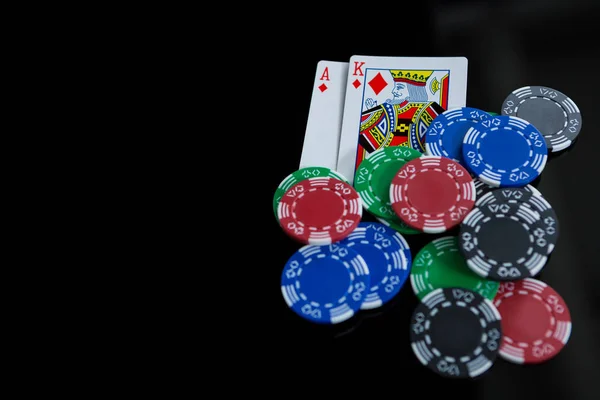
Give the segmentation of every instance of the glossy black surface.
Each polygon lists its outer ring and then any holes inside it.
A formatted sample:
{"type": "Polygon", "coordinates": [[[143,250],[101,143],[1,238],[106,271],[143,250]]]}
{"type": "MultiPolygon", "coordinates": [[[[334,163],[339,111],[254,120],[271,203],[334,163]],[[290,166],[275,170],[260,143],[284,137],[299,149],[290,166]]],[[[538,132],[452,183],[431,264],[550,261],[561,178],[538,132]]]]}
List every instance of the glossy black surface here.
{"type": "MultiPolygon", "coordinates": [[[[296,385],[318,393],[317,385],[372,391],[379,394],[386,390],[395,391],[395,396],[456,395],[463,399],[564,399],[600,399],[600,313],[600,197],[597,186],[600,158],[600,120],[598,88],[598,50],[600,1],[555,1],[541,2],[494,2],[456,1],[418,2],[409,7],[409,2],[381,5],[380,22],[349,27],[346,20],[323,27],[317,24],[290,21],[281,27],[279,38],[287,44],[272,56],[285,58],[285,67],[270,77],[284,83],[277,89],[285,101],[278,122],[285,123],[285,137],[269,147],[268,188],[261,207],[268,243],[265,260],[261,261],[261,303],[266,311],[250,329],[256,338],[257,353],[267,366],[268,373],[293,392],[296,385]],[[410,316],[417,302],[408,282],[393,302],[382,309],[363,314],[335,328],[316,326],[301,319],[288,309],[281,295],[279,284],[283,265],[300,246],[284,235],[273,217],[271,207],[272,194],[282,178],[298,168],[316,63],[320,60],[347,61],[354,54],[389,56],[466,56],[469,60],[467,105],[498,113],[505,96],[514,89],[528,85],[545,85],[558,89],[572,98],[582,111],[583,126],[578,141],[567,151],[551,157],[541,178],[535,184],[554,208],[560,221],[560,238],[549,262],[538,277],[556,289],[568,303],[573,321],[572,335],[565,349],[553,359],[541,365],[521,366],[498,360],[488,373],[471,383],[439,378],[419,363],[412,352],[409,341],[410,316]],[[319,30],[314,37],[304,33],[312,29],[319,30]]],[[[407,236],[414,256],[422,246],[440,235],[407,236]]]]}

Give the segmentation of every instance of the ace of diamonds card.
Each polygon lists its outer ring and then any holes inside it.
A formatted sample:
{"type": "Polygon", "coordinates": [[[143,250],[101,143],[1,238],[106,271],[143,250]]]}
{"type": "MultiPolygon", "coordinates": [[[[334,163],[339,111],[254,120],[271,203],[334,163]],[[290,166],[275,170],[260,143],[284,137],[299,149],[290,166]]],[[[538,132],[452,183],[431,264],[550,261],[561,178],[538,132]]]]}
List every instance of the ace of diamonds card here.
{"type": "Polygon", "coordinates": [[[462,57],[425,58],[419,57],[387,57],[353,56],[350,61],[346,85],[343,117],[336,170],[353,182],[357,166],[371,153],[379,148],[391,146],[406,146],[424,152],[427,127],[435,117],[450,108],[462,107],[466,106],[467,78],[467,59],[462,57]]]}
{"type": "Polygon", "coordinates": [[[348,69],[348,63],[322,60],[317,65],[312,95],[299,168],[319,166],[336,170],[337,160],[339,145],[348,69]]]}

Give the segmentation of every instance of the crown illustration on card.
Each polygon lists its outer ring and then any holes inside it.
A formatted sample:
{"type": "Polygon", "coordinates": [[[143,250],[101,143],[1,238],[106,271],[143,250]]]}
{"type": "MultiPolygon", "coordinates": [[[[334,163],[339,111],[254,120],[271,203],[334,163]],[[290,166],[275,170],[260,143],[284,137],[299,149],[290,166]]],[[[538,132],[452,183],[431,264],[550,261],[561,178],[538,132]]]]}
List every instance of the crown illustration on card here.
{"type": "Polygon", "coordinates": [[[419,86],[424,86],[428,78],[432,75],[433,71],[413,70],[389,70],[393,78],[394,82],[401,82],[408,83],[419,86]]]}

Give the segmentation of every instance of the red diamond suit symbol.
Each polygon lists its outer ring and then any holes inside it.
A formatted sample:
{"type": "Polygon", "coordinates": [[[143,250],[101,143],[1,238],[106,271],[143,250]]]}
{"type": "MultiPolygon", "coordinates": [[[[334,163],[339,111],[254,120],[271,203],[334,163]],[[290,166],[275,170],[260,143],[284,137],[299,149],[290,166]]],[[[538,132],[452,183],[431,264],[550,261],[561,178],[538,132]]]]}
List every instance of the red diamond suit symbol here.
{"type": "Polygon", "coordinates": [[[372,89],[377,96],[384,88],[388,86],[388,84],[381,74],[381,73],[378,72],[376,76],[369,81],[368,84],[372,89]]]}

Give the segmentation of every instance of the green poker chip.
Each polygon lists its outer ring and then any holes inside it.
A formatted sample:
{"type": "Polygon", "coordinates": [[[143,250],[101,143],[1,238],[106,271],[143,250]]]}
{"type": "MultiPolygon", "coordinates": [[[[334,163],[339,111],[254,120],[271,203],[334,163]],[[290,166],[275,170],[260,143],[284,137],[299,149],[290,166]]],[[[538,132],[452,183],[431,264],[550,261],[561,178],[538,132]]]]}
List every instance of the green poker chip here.
{"type": "Polygon", "coordinates": [[[435,289],[442,288],[459,287],[476,292],[491,300],[496,296],[500,283],[480,277],[471,271],[459,249],[458,238],[453,236],[447,236],[432,241],[420,250],[413,261],[410,278],[413,291],[420,300],[435,289]]]}
{"type": "Polygon", "coordinates": [[[376,217],[381,217],[385,219],[390,219],[397,216],[391,206],[389,194],[392,180],[400,168],[407,162],[419,157],[423,154],[416,150],[406,147],[398,146],[392,147],[385,147],[374,152],[361,162],[356,172],[354,182],[354,187],[359,194],[365,209],[376,217]]]}
{"type": "Polygon", "coordinates": [[[406,234],[408,235],[421,233],[422,232],[407,225],[401,220],[396,216],[390,218],[386,218],[376,217],[378,221],[402,234],[406,234]]]}
{"type": "Polygon", "coordinates": [[[495,112],[486,112],[491,116],[498,116],[499,114],[495,112]]]}
{"type": "Polygon", "coordinates": [[[279,185],[275,192],[273,200],[273,209],[276,220],[278,219],[277,210],[281,199],[292,186],[299,182],[310,178],[327,177],[338,179],[347,183],[349,183],[347,179],[337,172],[325,167],[304,167],[287,176],[279,185]]]}

